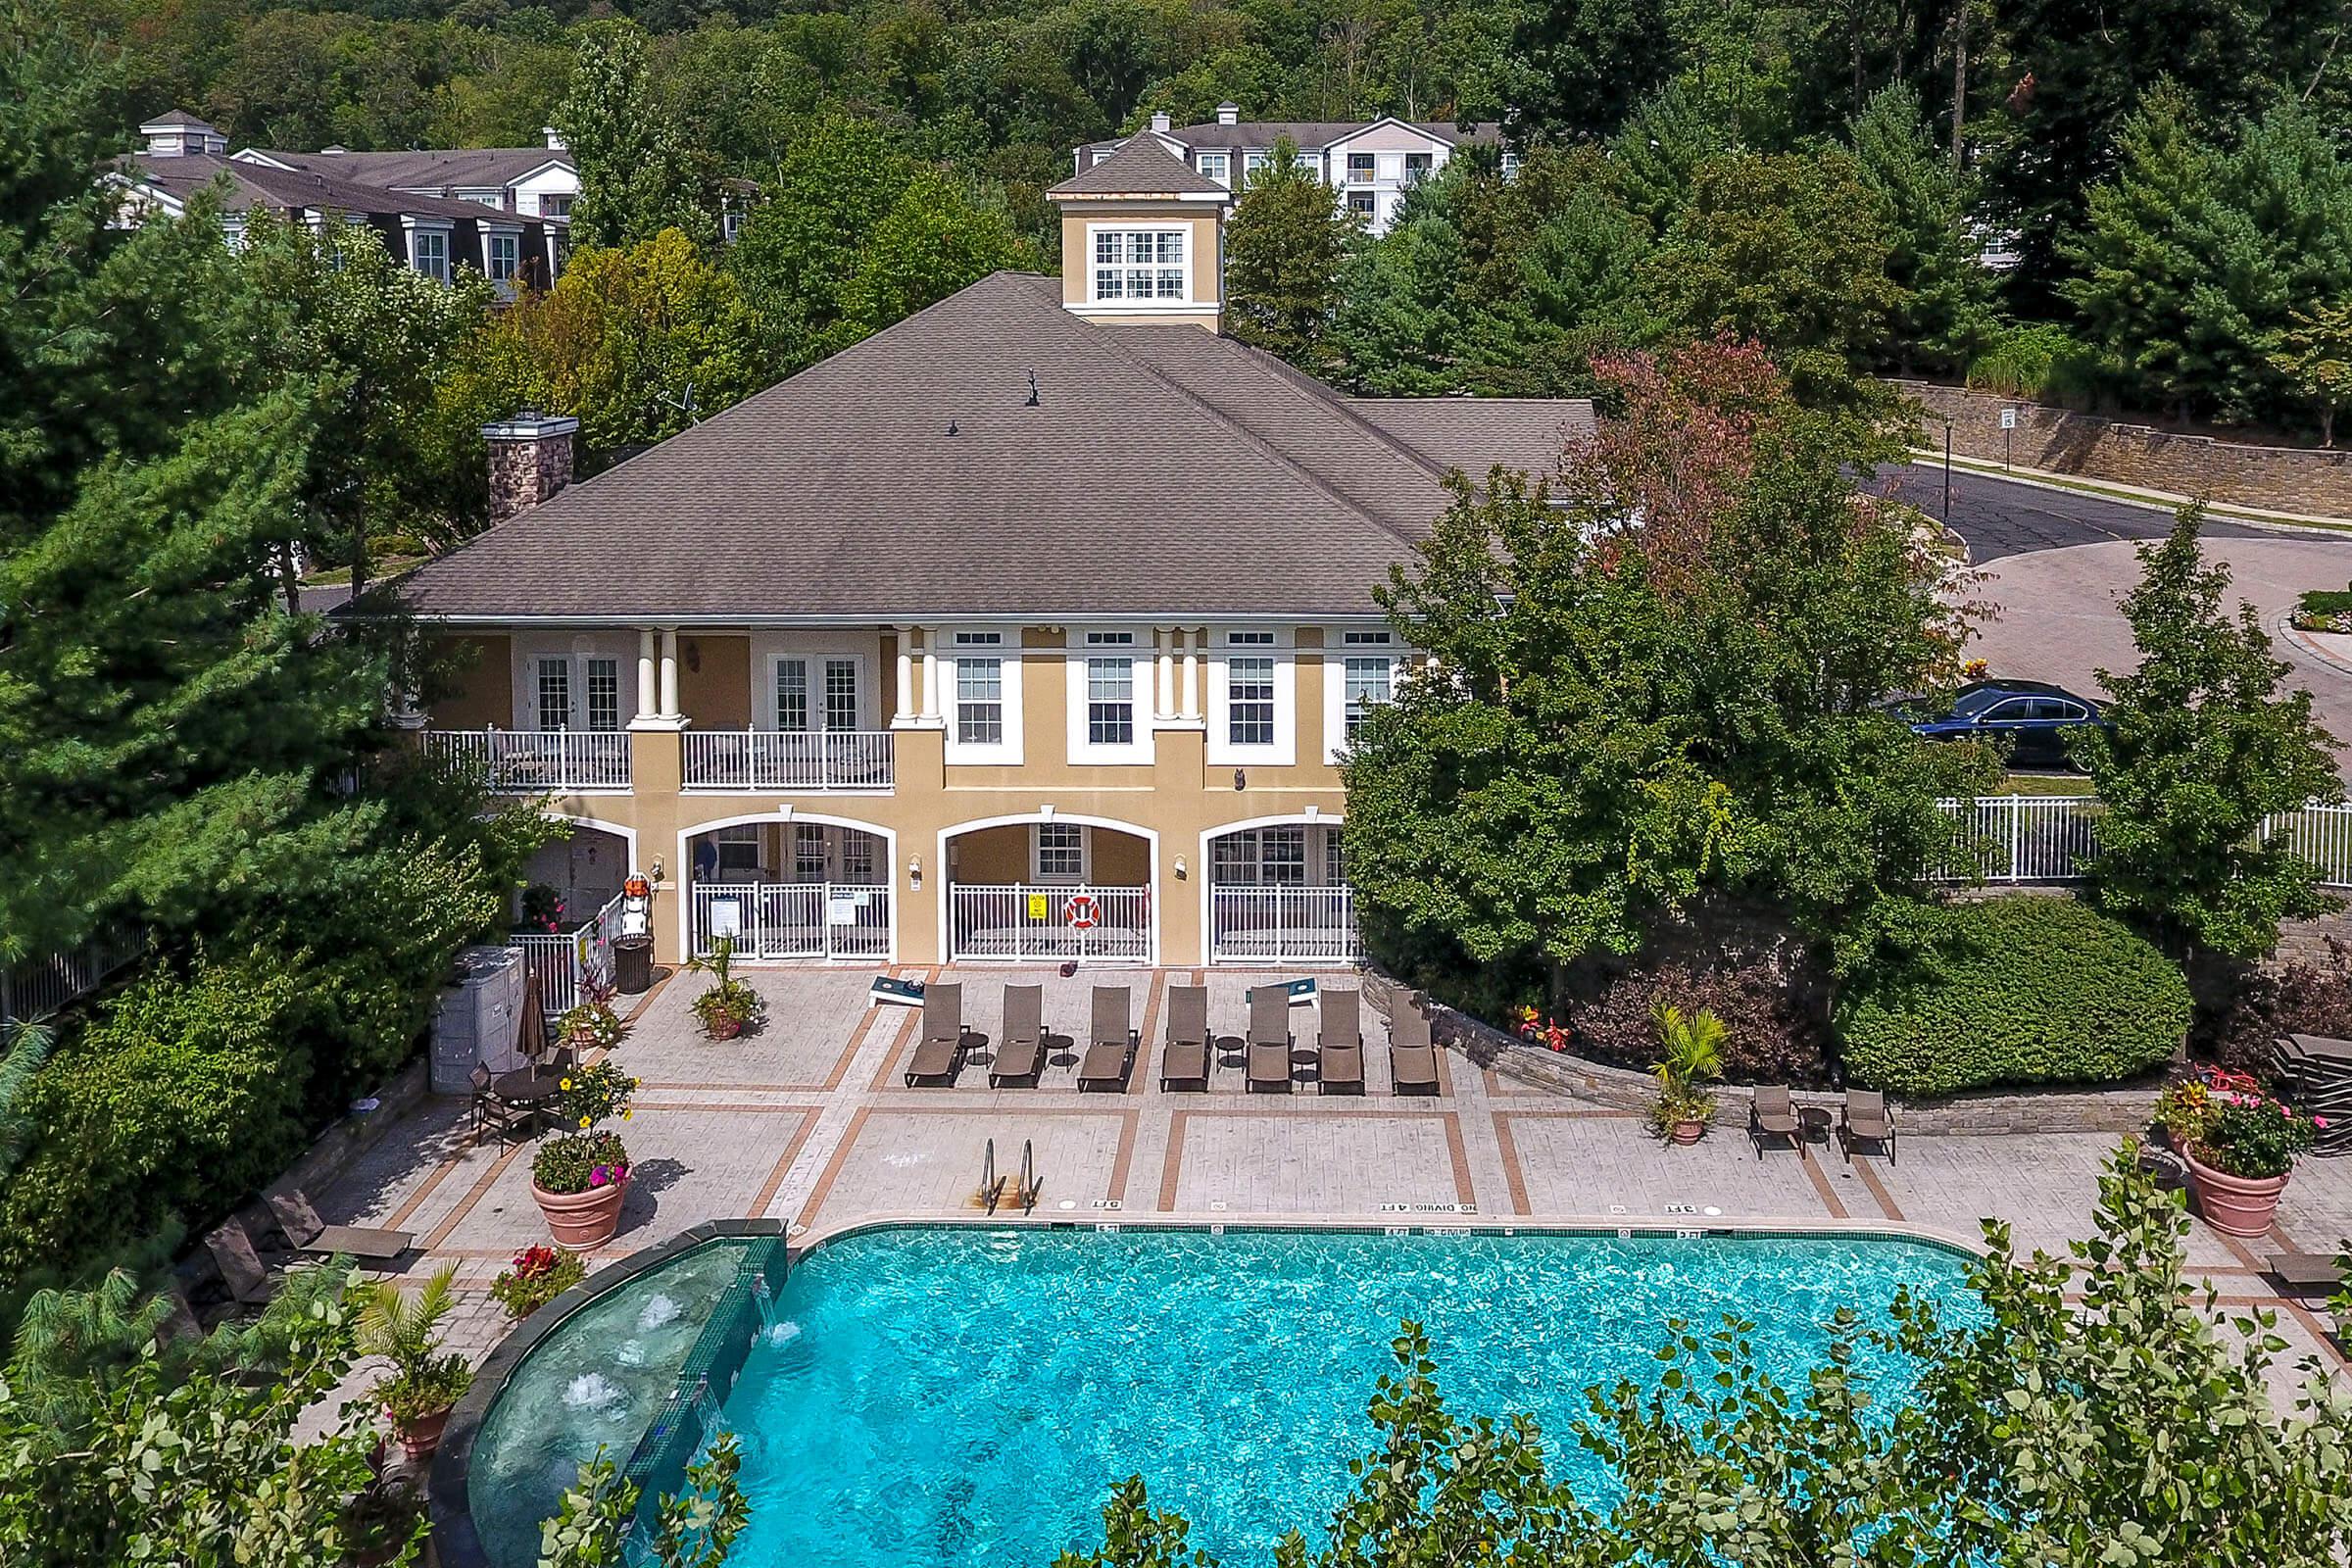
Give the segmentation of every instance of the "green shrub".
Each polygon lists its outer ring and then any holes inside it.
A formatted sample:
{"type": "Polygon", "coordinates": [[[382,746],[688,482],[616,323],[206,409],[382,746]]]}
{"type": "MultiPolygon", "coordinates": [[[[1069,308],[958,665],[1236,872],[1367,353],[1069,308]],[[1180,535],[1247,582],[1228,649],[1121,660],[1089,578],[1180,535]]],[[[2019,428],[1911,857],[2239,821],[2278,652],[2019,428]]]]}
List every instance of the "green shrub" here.
{"type": "Polygon", "coordinates": [[[2085,405],[2095,398],[2099,385],[2100,367],[2097,351],[2070,336],[2062,327],[2045,323],[2011,327],[1999,332],[1970,365],[1965,381],[1970,388],[1994,392],[2003,396],[2060,404],[2085,405]]]}
{"type": "Polygon", "coordinates": [[[176,1220],[200,1223],[276,1175],[304,1146],[308,1055],[285,1035],[285,1020],[298,1003],[300,976],[288,967],[255,958],[216,965],[199,957],[186,976],[160,966],[141,976],[55,1054],[31,1092],[32,1152],[8,1185],[0,1212],[0,1273],[74,1272],[176,1220]]]}
{"type": "Polygon", "coordinates": [[[2181,971],[2141,936],[2073,898],[2028,896],[1955,906],[1938,911],[1926,955],[1901,967],[1858,975],[1837,1009],[1836,1028],[1848,1076],[1856,1083],[1908,1095],[1937,1094],[1989,1085],[2108,1082],[2134,1077],[2171,1057],[2190,1021],[2191,999],[2181,971]]]}

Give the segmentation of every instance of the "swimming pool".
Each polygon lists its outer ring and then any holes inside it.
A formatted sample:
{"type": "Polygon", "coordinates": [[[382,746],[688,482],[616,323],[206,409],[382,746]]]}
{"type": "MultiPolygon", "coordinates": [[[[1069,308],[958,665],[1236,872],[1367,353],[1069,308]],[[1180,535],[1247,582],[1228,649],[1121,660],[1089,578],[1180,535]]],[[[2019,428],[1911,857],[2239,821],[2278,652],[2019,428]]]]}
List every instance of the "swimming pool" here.
{"type": "MultiPolygon", "coordinates": [[[[1450,1405],[1460,1413],[1531,1412],[1563,1438],[1591,1384],[1653,1377],[1670,1316],[1711,1329],[1727,1311],[1754,1320],[1757,1358],[1787,1384],[1823,1358],[1823,1324],[1842,1305],[1880,1322],[1899,1285],[1960,1306],[1966,1258],[1942,1247],[1880,1237],[1422,1234],[1243,1230],[1003,1230],[964,1226],[881,1229],[842,1237],[796,1262],[721,1413],[741,1442],[753,1521],[730,1558],[731,1568],[1044,1567],[1062,1548],[1095,1543],[1108,1486],[1141,1472],[1155,1502],[1192,1518],[1195,1542],[1231,1563],[1261,1562],[1287,1528],[1314,1529],[1347,1488],[1346,1463],[1372,1446],[1365,1408],[1401,1318],[1425,1324],[1450,1405]]],[[[1900,1401],[1903,1367],[1863,1356],[1885,1402],[1900,1401]]],[[[1597,1478],[1582,1451],[1553,1445],[1554,1459],[1582,1484],[1597,1478]]],[[[474,1515],[486,1513],[477,1452],[474,1515]]],[[[528,1564],[492,1546],[496,1568],[528,1564]]]]}

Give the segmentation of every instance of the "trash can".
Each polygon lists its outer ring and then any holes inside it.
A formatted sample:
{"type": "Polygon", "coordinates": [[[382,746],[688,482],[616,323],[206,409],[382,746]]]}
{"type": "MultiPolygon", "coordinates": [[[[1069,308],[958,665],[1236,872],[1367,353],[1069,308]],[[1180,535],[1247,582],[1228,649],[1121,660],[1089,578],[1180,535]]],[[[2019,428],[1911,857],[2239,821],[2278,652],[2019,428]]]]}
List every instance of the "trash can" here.
{"type": "Polygon", "coordinates": [[[615,986],[620,993],[633,996],[642,994],[650,989],[652,982],[652,959],[653,942],[650,937],[617,938],[612,945],[615,986]]]}

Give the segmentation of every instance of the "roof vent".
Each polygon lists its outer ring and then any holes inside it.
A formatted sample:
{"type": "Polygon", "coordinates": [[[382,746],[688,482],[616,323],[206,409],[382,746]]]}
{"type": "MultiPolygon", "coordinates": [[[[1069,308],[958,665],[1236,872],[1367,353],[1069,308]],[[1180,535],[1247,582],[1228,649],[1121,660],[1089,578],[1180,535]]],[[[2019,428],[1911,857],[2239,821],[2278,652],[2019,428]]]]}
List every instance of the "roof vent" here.
{"type": "Polygon", "coordinates": [[[959,432],[957,423],[952,418],[947,427],[946,434],[951,437],[958,436],[959,432]]]}
{"type": "Polygon", "coordinates": [[[1167,132],[1170,128],[1171,122],[1169,114],[1163,111],[1153,113],[1151,118],[1151,128],[1156,132],[1167,132]]]}
{"type": "Polygon", "coordinates": [[[1239,122],[1240,105],[1230,101],[1218,104],[1216,111],[1216,122],[1221,125],[1233,125],[1239,122]]]}

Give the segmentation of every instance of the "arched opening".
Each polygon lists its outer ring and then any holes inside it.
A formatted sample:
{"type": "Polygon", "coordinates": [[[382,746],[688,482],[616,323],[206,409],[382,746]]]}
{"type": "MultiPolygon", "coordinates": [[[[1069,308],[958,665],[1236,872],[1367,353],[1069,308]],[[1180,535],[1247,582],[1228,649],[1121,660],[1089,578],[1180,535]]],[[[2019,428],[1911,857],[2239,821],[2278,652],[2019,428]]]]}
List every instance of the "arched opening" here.
{"type": "Polygon", "coordinates": [[[1156,835],[1110,819],[1042,814],[965,824],[942,834],[942,854],[948,881],[944,909],[946,952],[950,960],[1154,962],[1158,947],[1153,892],[1156,870],[1156,835]]]}
{"type": "Polygon", "coordinates": [[[527,864],[514,898],[514,929],[521,934],[565,935],[596,919],[600,911],[619,896],[621,885],[633,867],[634,835],[574,817],[567,837],[542,845],[527,864]]]}
{"type": "Polygon", "coordinates": [[[707,825],[683,834],[687,952],[706,956],[723,937],[744,959],[885,960],[895,956],[892,888],[895,843],[888,831],[853,821],[795,813],[749,816],[707,825]]]}
{"type": "Polygon", "coordinates": [[[1203,834],[1207,954],[1210,963],[1347,964],[1359,956],[1351,888],[1347,883],[1341,822],[1320,815],[1259,819],[1203,834]]]}

